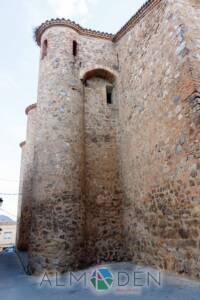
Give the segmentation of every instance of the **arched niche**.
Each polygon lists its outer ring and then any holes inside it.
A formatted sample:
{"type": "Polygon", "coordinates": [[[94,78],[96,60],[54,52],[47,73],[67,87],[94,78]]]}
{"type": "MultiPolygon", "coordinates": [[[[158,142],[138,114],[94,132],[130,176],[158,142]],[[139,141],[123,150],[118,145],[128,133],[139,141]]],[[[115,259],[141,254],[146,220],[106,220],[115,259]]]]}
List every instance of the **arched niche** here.
{"type": "Polygon", "coordinates": [[[84,83],[88,80],[94,77],[98,77],[104,79],[105,79],[113,85],[117,78],[117,76],[116,72],[113,71],[108,68],[97,66],[93,67],[95,68],[86,69],[81,71],[80,74],[80,78],[83,83],[84,83]]]}

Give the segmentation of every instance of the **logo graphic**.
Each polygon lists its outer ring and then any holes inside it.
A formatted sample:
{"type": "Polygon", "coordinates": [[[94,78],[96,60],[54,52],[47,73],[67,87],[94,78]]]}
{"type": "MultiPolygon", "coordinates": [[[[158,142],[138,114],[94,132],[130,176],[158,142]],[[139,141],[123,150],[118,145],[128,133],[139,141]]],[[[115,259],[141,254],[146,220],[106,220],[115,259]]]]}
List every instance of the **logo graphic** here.
{"type": "Polygon", "coordinates": [[[93,287],[98,291],[104,291],[108,290],[112,287],[113,281],[113,276],[111,272],[106,268],[100,268],[96,270],[95,270],[92,275],[90,280],[92,284],[93,287]]]}

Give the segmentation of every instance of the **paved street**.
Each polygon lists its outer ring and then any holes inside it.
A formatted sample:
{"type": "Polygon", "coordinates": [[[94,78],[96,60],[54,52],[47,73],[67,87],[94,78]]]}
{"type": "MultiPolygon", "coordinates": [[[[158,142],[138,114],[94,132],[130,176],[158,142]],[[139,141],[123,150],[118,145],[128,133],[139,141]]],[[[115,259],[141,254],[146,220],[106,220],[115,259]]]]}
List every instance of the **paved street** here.
{"type": "MultiPolygon", "coordinates": [[[[123,299],[158,300],[166,299],[175,300],[200,300],[200,283],[190,281],[183,278],[165,274],[163,277],[162,288],[155,285],[150,288],[146,287],[137,293],[137,289],[127,289],[126,295],[121,289],[115,289],[115,291],[109,294],[105,294],[105,292],[99,292],[100,298],[95,294],[90,285],[86,287],[82,287],[77,283],[73,287],[69,288],[67,284],[69,278],[65,275],[59,280],[59,285],[66,283],[66,287],[55,287],[55,278],[50,278],[52,287],[50,287],[50,282],[45,282],[40,288],[41,278],[33,277],[26,275],[18,258],[15,253],[6,253],[0,256],[0,300],[19,300],[23,299],[34,300],[39,299],[46,300],[44,299],[52,300],[50,299],[62,300],[66,299],[75,300],[102,299],[106,300],[113,299],[123,299]]],[[[114,278],[119,271],[127,274],[131,274],[135,267],[131,264],[119,263],[121,264],[113,264],[108,266],[114,276],[114,278]]],[[[88,274],[92,274],[92,268],[86,271],[88,274]]],[[[156,277],[157,271],[151,271],[154,276],[156,277]]],[[[150,271],[146,269],[139,269],[145,272],[150,271]]],[[[82,273],[76,273],[77,278],[82,273]]],[[[125,275],[125,281],[128,279],[125,275]]],[[[130,285],[132,279],[130,277],[130,285]]],[[[122,276],[120,280],[122,282],[122,276]]]]}

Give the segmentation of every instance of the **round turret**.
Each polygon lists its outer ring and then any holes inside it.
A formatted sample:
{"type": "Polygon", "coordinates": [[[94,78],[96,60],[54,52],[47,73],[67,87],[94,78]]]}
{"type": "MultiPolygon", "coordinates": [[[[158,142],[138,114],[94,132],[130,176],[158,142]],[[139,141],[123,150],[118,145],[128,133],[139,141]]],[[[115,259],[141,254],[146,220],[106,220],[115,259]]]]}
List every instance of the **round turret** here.
{"type": "Polygon", "coordinates": [[[36,104],[33,104],[26,108],[27,120],[27,124],[26,143],[25,141],[20,144],[22,151],[21,159],[20,182],[19,192],[18,207],[18,211],[17,234],[17,238],[16,241],[18,250],[27,251],[28,249],[31,223],[32,191],[33,165],[34,157],[35,128],[37,112],[36,108],[36,104]]]}
{"type": "Polygon", "coordinates": [[[79,43],[79,33],[73,29],[66,26],[56,24],[45,29],[40,35],[41,51],[37,111],[37,124],[35,148],[33,187],[33,213],[30,242],[29,255],[29,268],[32,273],[39,273],[45,270],[52,272],[57,271],[62,272],[80,267],[84,254],[84,236],[83,232],[84,218],[84,212],[82,192],[83,186],[83,166],[84,162],[83,131],[83,109],[82,84],[79,78],[79,57],[77,50],[79,43]]]}

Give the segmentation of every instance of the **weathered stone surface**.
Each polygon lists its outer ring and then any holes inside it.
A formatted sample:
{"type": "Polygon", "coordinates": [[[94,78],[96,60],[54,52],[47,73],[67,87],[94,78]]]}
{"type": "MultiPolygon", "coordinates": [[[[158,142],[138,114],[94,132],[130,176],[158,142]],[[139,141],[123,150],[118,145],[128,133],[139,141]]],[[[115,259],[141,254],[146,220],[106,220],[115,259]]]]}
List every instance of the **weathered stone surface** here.
{"type": "Polygon", "coordinates": [[[17,228],[16,244],[19,250],[26,251],[28,250],[29,246],[30,229],[32,216],[32,190],[33,170],[34,154],[34,150],[36,126],[36,116],[37,114],[36,109],[36,105],[32,105],[27,108],[27,126],[26,143],[22,147],[21,169],[20,174],[19,201],[18,205],[17,228]]]}
{"type": "Polygon", "coordinates": [[[125,29],[125,34],[118,33],[116,37],[102,37],[86,34],[67,26],[47,26],[41,36],[41,51],[43,51],[44,40],[48,41],[47,55],[40,60],[40,68],[38,94],[37,120],[33,167],[32,204],[32,221],[29,248],[29,260],[30,268],[33,272],[50,271],[64,271],[79,268],[85,264],[100,261],[130,259],[143,264],[200,277],[199,253],[200,237],[200,166],[200,108],[200,57],[199,53],[200,37],[200,1],[190,0],[161,0],[156,2],[143,17],[125,29]],[[113,104],[107,104],[106,90],[109,85],[113,86],[113,104]],[[78,56],[73,56],[72,47],[74,39],[78,44],[78,56]]]}
{"type": "Polygon", "coordinates": [[[85,100],[85,162],[86,166],[85,177],[85,194],[86,216],[86,227],[87,253],[89,263],[112,260],[118,260],[122,259],[122,226],[123,222],[122,217],[122,189],[119,176],[119,155],[117,145],[117,117],[118,107],[113,93],[113,102],[112,106],[107,104],[105,95],[106,87],[109,83],[105,80],[100,78],[91,78],[87,83],[84,94],[85,100]]]}

